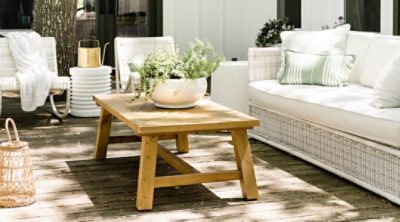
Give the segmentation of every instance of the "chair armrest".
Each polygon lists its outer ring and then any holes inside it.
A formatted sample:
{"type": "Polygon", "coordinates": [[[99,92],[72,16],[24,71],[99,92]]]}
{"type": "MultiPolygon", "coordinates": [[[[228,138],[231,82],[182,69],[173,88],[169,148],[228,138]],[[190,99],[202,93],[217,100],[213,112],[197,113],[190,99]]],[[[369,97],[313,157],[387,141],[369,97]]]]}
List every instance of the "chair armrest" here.
{"type": "Polygon", "coordinates": [[[268,79],[276,79],[277,74],[279,70],[281,63],[281,49],[278,47],[271,47],[267,48],[249,48],[248,52],[249,72],[249,82],[268,79]]]}

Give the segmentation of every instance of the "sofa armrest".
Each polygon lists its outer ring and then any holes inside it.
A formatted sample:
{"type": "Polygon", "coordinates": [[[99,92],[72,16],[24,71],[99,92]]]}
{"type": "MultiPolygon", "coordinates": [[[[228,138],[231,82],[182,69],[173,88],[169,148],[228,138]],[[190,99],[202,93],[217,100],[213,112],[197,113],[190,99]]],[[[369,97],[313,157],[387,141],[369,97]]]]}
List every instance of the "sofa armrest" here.
{"type": "Polygon", "coordinates": [[[248,52],[249,72],[249,82],[268,79],[276,79],[277,74],[279,70],[281,63],[281,51],[279,47],[271,47],[267,48],[249,48],[248,52]]]}
{"type": "Polygon", "coordinates": [[[211,100],[220,104],[241,112],[247,113],[248,103],[248,61],[226,61],[221,63],[217,70],[212,74],[211,79],[211,100]]]}

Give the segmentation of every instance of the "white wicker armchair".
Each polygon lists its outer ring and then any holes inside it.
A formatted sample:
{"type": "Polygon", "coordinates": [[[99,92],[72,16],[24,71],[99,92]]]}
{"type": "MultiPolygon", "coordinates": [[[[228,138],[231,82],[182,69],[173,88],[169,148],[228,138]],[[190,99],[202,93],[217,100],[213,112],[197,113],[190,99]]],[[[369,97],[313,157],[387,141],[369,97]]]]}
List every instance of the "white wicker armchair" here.
{"type": "MultiPolygon", "coordinates": [[[[8,41],[5,37],[0,40],[0,116],[1,114],[1,109],[2,99],[3,93],[11,92],[12,93],[18,94],[20,90],[19,82],[17,81],[16,74],[17,70],[16,69],[15,62],[11,54],[9,47],[8,41]]],[[[52,108],[52,113],[57,117],[61,119],[67,117],[70,107],[70,81],[69,77],[57,77],[55,82],[50,92],[49,97],[52,108]],[[63,113],[58,111],[54,102],[53,96],[62,93],[67,90],[67,95],[65,109],[63,113]]],[[[44,37],[43,39],[46,53],[50,70],[58,74],[56,52],[56,42],[54,38],[50,37],[44,37]]]]}
{"type": "Polygon", "coordinates": [[[140,37],[142,38],[134,37],[117,37],[114,42],[115,46],[115,57],[116,79],[116,87],[117,93],[121,93],[121,88],[125,92],[129,91],[134,92],[135,88],[135,84],[137,84],[139,79],[138,73],[134,73],[130,71],[128,64],[133,63],[137,65],[143,64],[146,58],[149,54],[154,52],[163,50],[175,52],[174,41],[172,37],[140,37]]]}

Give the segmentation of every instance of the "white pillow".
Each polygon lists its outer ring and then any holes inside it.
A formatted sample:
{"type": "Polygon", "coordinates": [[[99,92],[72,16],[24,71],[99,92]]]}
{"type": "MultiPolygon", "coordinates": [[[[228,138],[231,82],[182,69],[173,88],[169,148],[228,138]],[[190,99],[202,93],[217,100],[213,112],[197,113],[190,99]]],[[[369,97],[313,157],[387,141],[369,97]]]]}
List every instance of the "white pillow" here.
{"type": "Polygon", "coordinates": [[[346,24],[338,27],[334,29],[330,29],[321,31],[285,31],[280,34],[282,40],[281,51],[281,66],[279,70],[277,78],[280,79],[284,73],[285,67],[285,51],[289,50],[294,52],[298,52],[310,54],[327,55],[345,55],[346,51],[346,45],[347,35],[350,29],[350,25],[346,24]]]}
{"type": "Polygon", "coordinates": [[[399,89],[400,83],[400,54],[397,54],[385,65],[374,86],[373,90],[373,94],[372,105],[378,108],[389,108],[400,107],[400,93],[399,89]]]}
{"type": "Polygon", "coordinates": [[[377,81],[380,76],[376,74],[382,74],[382,71],[389,61],[397,55],[400,51],[400,36],[389,36],[381,35],[371,39],[366,53],[365,54],[365,59],[363,63],[363,67],[361,71],[360,80],[360,84],[370,87],[374,87],[377,81]]]}

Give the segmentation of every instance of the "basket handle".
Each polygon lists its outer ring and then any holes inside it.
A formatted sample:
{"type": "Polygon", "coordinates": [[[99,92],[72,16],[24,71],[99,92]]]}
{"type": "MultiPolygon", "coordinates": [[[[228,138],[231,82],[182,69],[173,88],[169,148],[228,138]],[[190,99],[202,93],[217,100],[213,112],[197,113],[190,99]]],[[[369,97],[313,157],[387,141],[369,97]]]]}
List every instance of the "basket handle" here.
{"type": "Polygon", "coordinates": [[[16,125],[13,119],[11,118],[7,118],[5,123],[5,127],[8,137],[8,139],[10,143],[12,142],[9,128],[9,123],[11,122],[13,129],[16,140],[17,142],[21,141],[19,139],[18,131],[17,130],[16,125]]]}

